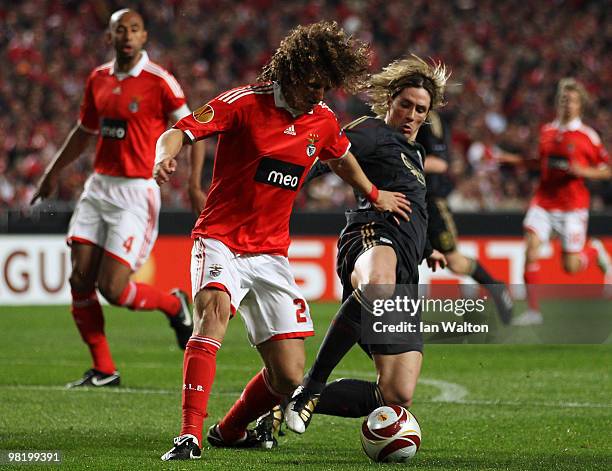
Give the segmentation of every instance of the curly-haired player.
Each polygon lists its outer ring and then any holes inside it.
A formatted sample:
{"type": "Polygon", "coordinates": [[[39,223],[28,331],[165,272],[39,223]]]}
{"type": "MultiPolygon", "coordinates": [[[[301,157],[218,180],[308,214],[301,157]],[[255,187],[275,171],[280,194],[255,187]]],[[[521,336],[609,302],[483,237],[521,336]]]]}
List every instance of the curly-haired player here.
{"type": "Polygon", "coordinates": [[[216,354],[224,337],[230,317],[239,308],[251,342],[259,351],[265,366],[246,386],[240,397],[221,421],[209,428],[208,440],[211,445],[226,447],[253,447],[262,443],[257,433],[247,432],[248,424],[276,405],[302,381],[305,359],[304,338],[314,334],[308,307],[295,282],[288,265],[289,218],[296,195],[309,169],[317,158],[328,163],[335,172],[369,200],[377,210],[394,212],[400,218],[407,218],[410,207],[403,194],[378,190],[364,174],[349,150],[350,144],[341,130],[333,113],[322,101],[325,89],[336,87],[355,87],[367,69],[367,48],[346,35],[335,23],[322,22],[296,28],[284,40],[261,75],[262,82],[224,92],[178,123],[158,139],[155,174],[158,183],[164,184],[176,167],[175,157],[185,141],[192,142],[218,134],[219,138],[211,187],[205,207],[194,229],[191,271],[194,300],[194,331],[185,351],[181,432],[172,449],[162,456],[162,460],[196,459],[201,457],[202,429],[216,368],[216,354]]]}

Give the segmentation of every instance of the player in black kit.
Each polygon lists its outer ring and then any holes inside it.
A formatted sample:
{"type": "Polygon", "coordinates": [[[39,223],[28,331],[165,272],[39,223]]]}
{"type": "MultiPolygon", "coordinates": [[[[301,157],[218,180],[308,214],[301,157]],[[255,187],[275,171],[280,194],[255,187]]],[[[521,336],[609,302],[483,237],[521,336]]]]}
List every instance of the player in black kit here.
{"type": "MultiPolygon", "coordinates": [[[[344,288],[343,302],[323,341],[314,363],[303,384],[293,394],[285,410],[285,418],[288,428],[298,433],[304,433],[316,406],[318,413],[348,417],[359,417],[369,414],[374,408],[386,404],[410,406],[422,363],[422,339],[419,333],[404,335],[403,341],[384,344],[367,344],[362,336],[362,311],[373,312],[373,301],[388,298],[394,295],[396,284],[418,284],[418,266],[425,257],[434,267],[444,262],[444,256],[427,247],[426,183],[424,173],[425,150],[413,141],[431,109],[442,105],[447,74],[443,64],[429,64],[415,56],[392,63],[371,78],[366,88],[376,118],[362,117],[344,129],[351,143],[351,150],[366,174],[377,188],[404,193],[412,206],[408,220],[401,221],[391,214],[376,214],[365,195],[357,194],[358,210],[347,212],[347,224],[340,236],[337,268],[344,288]],[[378,375],[377,383],[351,379],[342,379],[326,385],[330,373],[357,341],[373,359],[378,375]]],[[[316,165],[309,177],[325,171],[323,167],[316,165]]]]}
{"type": "Polygon", "coordinates": [[[457,248],[457,231],[453,217],[447,205],[446,199],[454,187],[448,174],[449,158],[448,132],[446,124],[438,113],[432,110],[429,114],[426,124],[421,127],[415,141],[425,147],[426,157],[424,166],[427,185],[428,239],[434,248],[445,255],[448,268],[455,274],[469,276],[487,288],[495,302],[500,319],[505,324],[509,324],[512,317],[513,302],[506,285],[502,282],[493,278],[479,262],[460,253],[457,248]]]}

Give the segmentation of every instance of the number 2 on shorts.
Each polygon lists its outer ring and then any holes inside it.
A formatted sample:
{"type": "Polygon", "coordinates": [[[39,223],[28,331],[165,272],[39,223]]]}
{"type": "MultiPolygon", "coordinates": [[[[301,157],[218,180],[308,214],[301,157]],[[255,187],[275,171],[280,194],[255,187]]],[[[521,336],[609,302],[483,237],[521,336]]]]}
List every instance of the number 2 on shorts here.
{"type": "Polygon", "coordinates": [[[306,305],[305,300],[297,298],[299,299],[294,299],[294,304],[298,307],[296,311],[296,319],[298,323],[304,323],[308,321],[307,317],[303,314],[306,312],[306,305]]]}

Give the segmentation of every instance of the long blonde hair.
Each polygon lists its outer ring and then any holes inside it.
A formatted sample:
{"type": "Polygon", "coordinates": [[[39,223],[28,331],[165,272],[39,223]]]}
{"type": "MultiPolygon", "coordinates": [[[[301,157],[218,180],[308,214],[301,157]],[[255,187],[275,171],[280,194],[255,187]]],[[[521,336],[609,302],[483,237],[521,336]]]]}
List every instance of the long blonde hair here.
{"type": "Polygon", "coordinates": [[[446,83],[450,75],[443,63],[433,61],[429,63],[412,53],[410,57],[394,61],[385,67],[377,74],[371,76],[363,88],[369,96],[369,103],[374,113],[379,117],[384,117],[388,109],[389,99],[394,99],[404,88],[423,88],[429,93],[431,100],[430,109],[435,109],[445,105],[444,94],[446,83]]]}

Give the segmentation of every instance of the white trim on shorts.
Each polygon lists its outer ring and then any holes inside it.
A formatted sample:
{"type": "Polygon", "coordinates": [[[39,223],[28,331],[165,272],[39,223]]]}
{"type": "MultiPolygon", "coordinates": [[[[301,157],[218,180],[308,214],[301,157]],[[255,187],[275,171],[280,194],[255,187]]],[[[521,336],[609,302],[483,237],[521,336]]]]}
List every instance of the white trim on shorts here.
{"type": "Polygon", "coordinates": [[[528,210],[523,221],[523,225],[524,229],[533,232],[541,242],[545,243],[549,241],[552,235],[558,235],[561,240],[562,248],[565,253],[578,253],[582,251],[587,239],[588,217],[588,209],[578,209],[570,211],[552,210],[547,210],[537,205],[531,205],[528,210]]]}
{"type": "Polygon", "coordinates": [[[94,245],[103,249],[107,255],[126,265],[134,271],[144,264],[152,251],[158,232],[158,219],[161,202],[159,188],[153,179],[143,179],[116,177],[94,173],[89,177],[71,218],[67,236],[68,245],[73,241],[94,245]]]}
{"type": "Polygon", "coordinates": [[[194,298],[201,289],[210,288],[219,289],[229,294],[232,312],[239,310],[246,327],[248,336],[252,345],[258,345],[268,340],[277,340],[293,338],[302,338],[314,335],[314,329],[308,306],[295,281],[287,258],[281,255],[259,254],[236,254],[220,241],[208,238],[196,238],[192,249],[191,266],[192,294],[194,298]]]}

